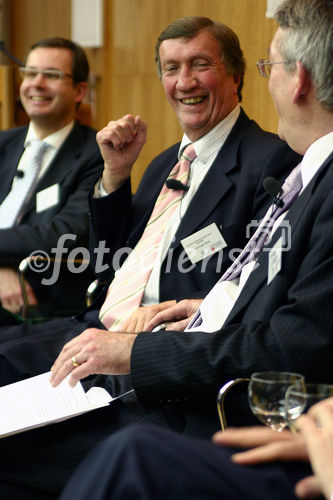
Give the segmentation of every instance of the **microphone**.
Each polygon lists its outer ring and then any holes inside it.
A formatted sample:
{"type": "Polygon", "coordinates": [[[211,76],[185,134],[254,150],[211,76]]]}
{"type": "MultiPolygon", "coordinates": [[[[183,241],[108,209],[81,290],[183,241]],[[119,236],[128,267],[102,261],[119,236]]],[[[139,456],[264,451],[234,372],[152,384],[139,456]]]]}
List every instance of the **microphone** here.
{"type": "Polygon", "coordinates": [[[281,187],[278,181],[273,177],[266,177],[263,181],[263,186],[266,191],[273,199],[273,204],[278,205],[276,206],[281,207],[283,206],[283,202],[278,196],[281,190],[281,187]]]}
{"type": "Polygon", "coordinates": [[[24,172],[21,170],[17,170],[15,174],[15,177],[19,178],[23,178],[24,176],[24,172]]]}
{"type": "Polygon", "coordinates": [[[180,190],[187,191],[189,188],[189,186],[184,184],[178,180],[172,179],[167,179],[165,183],[168,188],[174,190],[180,190]]]}

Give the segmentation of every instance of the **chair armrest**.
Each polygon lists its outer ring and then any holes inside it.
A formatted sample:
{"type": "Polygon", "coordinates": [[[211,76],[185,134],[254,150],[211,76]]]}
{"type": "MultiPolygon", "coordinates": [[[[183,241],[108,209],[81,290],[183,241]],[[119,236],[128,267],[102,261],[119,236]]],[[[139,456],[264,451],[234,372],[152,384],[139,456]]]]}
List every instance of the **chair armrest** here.
{"type": "Polygon", "coordinates": [[[221,426],[222,431],[225,431],[227,427],[227,422],[224,403],[225,403],[225,399],[229,391],[234,387],[240,383],[249,382],[250,379],[246,377],[242,378],[238,378],[230,381],[224,384],[220,389],[217,398],[217,408],[221,426]]]}

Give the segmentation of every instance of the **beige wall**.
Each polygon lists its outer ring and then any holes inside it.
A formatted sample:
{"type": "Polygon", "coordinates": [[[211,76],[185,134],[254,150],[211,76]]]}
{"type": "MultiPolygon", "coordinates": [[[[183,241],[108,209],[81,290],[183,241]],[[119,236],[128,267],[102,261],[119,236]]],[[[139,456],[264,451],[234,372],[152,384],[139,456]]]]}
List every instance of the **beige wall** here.
{"type": "MultiPolygon", "coordinates": [[[[247,62],[247,68],[243,98],[243,105],[247,113],[259,122],[262,127],[276,132],[277,118],[267,90],[267,81],[259,76],[255,63],[258,58],[266,56],[270,41],[275,30],[275,21],[265,18],[266,0],[104,0],[105,42],[103,48],[87,50],[92,71],[95,76],[97,102],[94,110],[93,125],[97,128],[102,128],[107,121],[118,118],[127,113],[139,114],[148,125],[148,138],[133,172],[134,186],[138,182],[143,170],[152,157],[181,138],[181,133],[174,115],[164,96],[162,87],[156,75],[154,59],[154,47],[157,36],[168,23],[177,17],[185,15],[204,15],[223,22],[231,27],[238,34],[247,62]]],[[[70,37],[71,0],[10,0],[10,48],[17,56],[22,58],[30,44],[42,37],[56,35],[70,37]]]]}

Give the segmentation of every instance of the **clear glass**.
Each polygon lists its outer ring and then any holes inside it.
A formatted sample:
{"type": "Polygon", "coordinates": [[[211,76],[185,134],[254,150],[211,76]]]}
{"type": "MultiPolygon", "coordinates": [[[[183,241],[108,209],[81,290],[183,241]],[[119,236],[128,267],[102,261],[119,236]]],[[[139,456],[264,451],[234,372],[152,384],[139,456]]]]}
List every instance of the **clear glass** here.
{"type": "Polygon", "coordinates": [[[264,424],[279,432],[286,428],[288,424],[286,419],[285,402],[285,395],[288,388],[293,385],[301,390],[305,383],[304,377],[300,374],[289,372],[278,372],[272,371],[270,372],[258,372],[251,375],[250,381],[248,387],[248,399],[251,410],[258,420],[264,424]]]}
{"type": "Polygon", "coordinates": [[[295,422],[302,413],[307,413],[311,406],[329,397],[333,396],[333,385],[308,383],[301,387],[293,385],[288,388],[285,395],[285,402],[286,420],[291,431],[295,433],[296,432],[295,422]]]}

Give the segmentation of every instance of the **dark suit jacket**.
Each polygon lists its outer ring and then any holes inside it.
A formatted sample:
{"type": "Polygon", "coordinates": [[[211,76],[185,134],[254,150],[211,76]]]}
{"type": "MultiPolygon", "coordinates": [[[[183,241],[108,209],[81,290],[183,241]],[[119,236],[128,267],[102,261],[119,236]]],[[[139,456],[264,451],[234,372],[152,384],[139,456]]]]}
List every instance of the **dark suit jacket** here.
{"type": "MultiPolygon", "coordinates": [[[[35,188],[35,192],[25,208],[21,222],[16,227],[0,230],[0,266],[8,266],[17,267],[18,263],[32,252],[36,250],[41,250],[54,257],[55,253],[50,250],[57,247],[58,238],[64,234],[72,234],[77,236],[75,240],[66,239],[64,247],[68,248],[68,252],[77,247],[88,247],[88,235],[89,227],[87,194],[93,183],[101,173],[103,165],[95,137],[96,133],[92,128],[75,123],[74,127],[56,155],[44,176],[40,180],[35,188]],[[36,211],[36,193],[55,184],[59,184],[59,202],[51,207],[38,213],[36,211]]],[[[4,200],[10,189],[19,161],[24,150],[24,142],[28,127],[21,127],[0,132],[0,203],[4,200]]],[[[28,276],[40,300],[61,300],[62,288],[59,284],[52,286],[44,286],[40,284],[41,279],[49,275],[33,273],[28,276]]],[[[89,281],[93,277],[91,272],[82,274],[68,275],[68,285],[75,283],[78,291],[71,289],[66,298],[75,302],[78,293],[82,296],[89,281]]]]}
{"type": "MultiPolygon", "coordinates": [[[[139,334],[133,348],[131,378],[138,397],[148,407],[160,407],[171,403],[179,407],[185,423],[185,433],[208,437],[219,427],[215,402],[218,390],[227,380],[240,376],[248,376],[255,371],[274,370],[294,371],[305,374],[307,381],[333,383],[332,361],[333,351],[333,320],[332,311],[333,289],[333,240],[331,236],[333,229],[333,155],[331,154],[314,178],[289,210],[285,220],[289,222],[291,230],[291,249],[282,253],[282,269],[267,286],[268,252],[262,252],[259,261],[259,265],[253,272],[242,291],[223,328],[215,333],[182,333],[168,332],[139,334]]],[[[280,238],[284,230],[285,223],[274,233],[271,246],[280,238]]]]}
{"type": "MultiPolygon", "coordinates": [[[[242,249],[246,240],[246,225],[253,219],[258,218],[270,199],[262,186],[263,179],[270,175],[280,179],[285,177],[290,168],[300,162],[300,157],[290,150],[288,146],[275,135],[264,131],[242,111],[240,116],[195,195],[181,223],[162,267],[160,283],[160,300],[194,296],[200,291],[201,296],[212,287],[229,263],[229,251],[235,248],[242,249]],[[213,256],[202,267],[202,261],[196,264],[192,270],[180,241],[184,238],[213,223],[217,225],[229,246],[213,256]],[[179,272],[178,268],[185,269],[185,272],[179,272]]],[[[99,241],[105,240],[110,252],[103,261],[112,268],[104,273],[104,279],[113,279],[113,271],[119,261],[121,247],[133,248],[141,236],[154,206],[157,197],[171,169],[177,163],[178,143],[161,154],[149,165],[133,198],[131,196],[129,181],[115,192],[105,198],[92,200],[93,227],[95,234],[95,248],[99,241]]]]}

